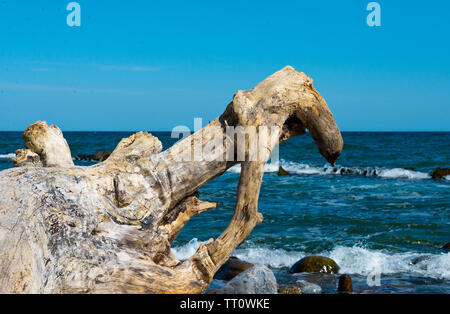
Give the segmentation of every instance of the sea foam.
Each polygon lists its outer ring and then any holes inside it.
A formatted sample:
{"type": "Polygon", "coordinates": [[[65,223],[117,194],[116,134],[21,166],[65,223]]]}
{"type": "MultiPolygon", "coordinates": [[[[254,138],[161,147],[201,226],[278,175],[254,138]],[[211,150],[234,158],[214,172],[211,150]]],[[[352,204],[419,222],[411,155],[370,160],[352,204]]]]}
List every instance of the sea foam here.
{"type": "MultiPolygon", "coordinates": [[[[355,274],[366,276],[374,272],[381,272],[381,275],[388,274],[407,273],[437,279],[450,279],[450,253],[444,254],[423,254],[414,252],[398,253],[389,252],[384,250],[374,250],[358,246],[349,247],[345,246],[336,246],[330,251],[326,251],[315,254],[332,258],[340,267],[340,273],[355,274]],[[428,257],[415,264],[411,263],[413,259],[425,255],[428,257]]],[[[260,246],[255,246],[244,248],[237,248],[232,255],[248,262],[264,264],[273,268],[289,268],[297,261],[305,256],[312,255],[305,252],[297,251],[288,251],[281,249],[277,249],[260,246]]],[[[194,254],[202,242],[195,238],[190,241],[190,242],[172,249],[176,257],[181,260],[185,260],[194,254]]]]}
{"type": "MultiPolygon", "coordinates": [[[[355,175],[371,177],[379,177],[389,179],[405,179],[418,180],[429,179],[432,177],[427,173],[400,168],[361,167],[348,167],[338,166],[332,167],[328,165],[321,166],[316,166],[300,163],[289,161],[280,160],[280,163],[275,162],[266,165],[264,170],[268,173],[275,172],[277,173],[280,165],[286,170],[292,174],[303,175],[355,175]]],[[[241,169],[239,164],[227,170],[228,172],[235,173],[240,173],[241,169]]]]}
{"type": "Polygon", "coordinates": [[[0,159],[12,159],[16,157],[17,156],[13,153],[8,153],[10,154],[0,154],[0,159]]]}

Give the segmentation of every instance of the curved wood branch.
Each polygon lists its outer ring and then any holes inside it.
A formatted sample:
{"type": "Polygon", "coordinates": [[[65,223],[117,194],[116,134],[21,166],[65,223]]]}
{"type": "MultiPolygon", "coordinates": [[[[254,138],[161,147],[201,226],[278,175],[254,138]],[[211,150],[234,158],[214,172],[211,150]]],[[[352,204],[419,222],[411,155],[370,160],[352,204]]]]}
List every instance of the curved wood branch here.
{"type": "Polygon", "coordinates": [[[197,196],[188,197],[182,201],[167,215],[159,228],[160,232],[163,233],[170,243],[174,241],[182,229],[190,219],[206,211],[213,209],[217,207],[217,203],[213,202],[202,201],[197,198],[197,196]]]}
{"type": "Polygon", "coordinates": [[[140,132],[122,140],[107,160],[91,167],[74,166],[67,143],[57,127],[38,122],[28,127],[24,134],[25,145],[29,149],[17,155],[16,168],[0,171],[0,292],[42,292],[185,293],[198,293],[204,291],[211,281],[216,271],[262,219],[257,210],[258,200],[264,166],[277,143],[302,134],[308,129],[314,138],[321,154],[332,164],[339,155],[343,145],[339,130],[324,100],[312,85],[312,79],[287,66],[248,91],[238,91],[224,113],[201,130],[177,143],[164,152],[157,138],[145,132],[140,132]],[[242,164],[234,215],[228,227],[219,238],[210,240],[199,248],[192,258],[179,262],[169,247],[190,218],[217,206],[212,202],[200,201],[195,194],[199,188],[238,163],[242,164]],[[245,136],[249,139],[267,134],[254,160],[250,144],[241,145],[237,135],[229,130],[233,127],[256,131],[245,136]],[[244,158],[240,159],[241,150],[244,158]]]}

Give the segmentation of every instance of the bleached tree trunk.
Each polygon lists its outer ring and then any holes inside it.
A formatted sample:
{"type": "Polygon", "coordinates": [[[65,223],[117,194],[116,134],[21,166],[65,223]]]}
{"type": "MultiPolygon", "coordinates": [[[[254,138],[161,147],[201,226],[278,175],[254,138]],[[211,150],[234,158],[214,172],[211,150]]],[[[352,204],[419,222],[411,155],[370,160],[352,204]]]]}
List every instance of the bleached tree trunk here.
{"type": "Polygon", "coordinates": [[[238,91],[222,115],[198,132],[178,142],[169,149],[161,153],[161,142],[151,134],[140,132],[122,140],[107,161],[90,167],[74,166],[67,145],[60,130],[43,122],[38,122],[28,127],[23,136],[27,149],[20,151],[15,162],[16,167],[0,172],[0,292],[27,293],[201,293],[206,289],[219,267],[225,262],[236,247],[245,240],[255,226],[262,221],[262,215],[256,211],[264,167],[274,146],[278,143],[309,130],[316,142],[320,152],[330,163],[334,163],[341,151],[343,143],[339,130],[324,100],[314,88],[308,76],[287,67],[270,76],[250,91],[238,91]],[[179,261],[171,252],[171,244],[190,218],[216,207],[216,203],[199,200],[196,193],[199,188],[237,163],[241,164],[241,174],[238,187],[235,212],[227,229],[216,239],[211,239],[186,261],[179,261]],[[239,148],[236,137],[227,132],[230,126],[255,127],[258,137],[262,131],[257,127],[266,126],[272,130],[257,160],[250,159],[250,147],[244,146],[245,161],[237,160],[239,148]],[[225,149],[215,149],[221,143],[225,149]]]}

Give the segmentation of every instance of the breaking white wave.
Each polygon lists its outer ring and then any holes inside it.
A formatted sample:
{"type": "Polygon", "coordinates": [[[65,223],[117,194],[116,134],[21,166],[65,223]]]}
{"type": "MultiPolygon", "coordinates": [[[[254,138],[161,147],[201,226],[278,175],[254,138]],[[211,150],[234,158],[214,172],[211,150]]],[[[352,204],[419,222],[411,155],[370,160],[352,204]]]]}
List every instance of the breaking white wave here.
{"type": "MultiPolygon", "coordinates": [[[[305,254],[296,252],[291,252],[281,249],[271,249],[256,247],[246,248],[242,249],[238,248],[233,252],[233,256],[235,256],[242,260],[253,263],[261,263],[275,268],[288,267],[300,259],[305,256],[305,254]]],[[[194,254],[200,245],[206,243],[194,238],[187,243],[178,247],[172,248],[172,251],[179,260],[183,260],[187,259],[194,254]]]]}
{"type": "Polygon", "coordinates": [[[291,266],[300,259],[306,256],[304,253],[300,252],[286,251],[282,249],[273,249],[254,247],[255,248],[236,249],[232,255],[235,256],[242,260],[244,260],[253,263],[261,263],[274,268],[290,267],[291,266]]]}
{"type": "MultiPolygon", "coordinates": [[[[305,175],[350,175],[371,176],[392,179],[411,179],[416,180],[429,179],[431,178],[430,174],[418,171],[416,171],[400,168],[396,168],[388,169],[376,167],[348,167],[338,166],[332,167],[328,165],[325,165],[321,167],[289,161],[280,160],[280,163],[276,162],[265,165],[265,172],[269,173],[272,172],[278,172],[280,165],[287,171],[292,174],[305,175]]],[[[228,172],[235,173],[240,173],[241,169],[240,164],[228,169],[228,172]]]]}
{"type": "Polygon", "coordinates": [[[450,279],[450,253],[444,254],[434,254],[426,255],[412,252],[406,253],[396,253],[390,254],[384,251],[372,250],[357,246],[349,247],[338,246],[326,255],[336,261],[340,268],[341,273],[368,275],[374,272],[381,272],[381,274],[409,273],[437,279],[450,279]],[[421,261],[413,265],[412,260],[422,256],[428,256],[421,261]]]}
{"type": "Polygon", "coordinates": [[[197,250],[201,244],[206,243],[201,241],[200,241],[196,238],[194,238],[187,243],[178,247],[172,247],[172,251],[179,260],[185,260],[194,255],[197,250]]]}
{"type": "Polygon", "coordinates": [[[449,180],[450,182],[450,175],[448,175],[444,177],[445,180],[449,180]]]}
{"type": "MultiPolygon", "coordinates": [[[[450,253],[444,254],[422,254],[413,252],[407,253],[392,253],[385,251],[377,250],[373,250],[358,246],[349,247],[341,246],[336,246],[333,250],[314,254],[332,258],[340,267],[340,273],[355,274],[366,276],[375,272],[380,272],[381,275],[385,274],[408,273],[430,278],[450,280],[450,253]],[[412,263],[412,259],[426,255],[427,257],[415,264],[412,263]]],[[[234,251],[232,255],[247,262],[264,264],[273,268],[279,268],[290,267],[296,262],[305,256],[312,255],[305,252],[300,252],[288,251],[281,249],[275,249],[264,247],[251,247],[247,248],[239,248],[234,251]]],[[[173,248],[174,253],[178,259],[185,260],[194,254],[202,242],[195,238],[183,245],[173,248]]]]}
{"type": "Polygon", "coordinates": [[[380,177],[387,178],[397,178],[416,179],[428,179],[432,177],[429,174],[417,171],[410,170],[399,168],[396,168],[392,169],[386,169],[380,170],[379,175],[380,177]]]}
{"type": "MultiPolygon", "coordinates": [[[[268,173],[273,172],[278,172],[279,168],[279,163],[277,162],[273,162],[275,163],[269,163],[265,165],[265,167],[264,171],[268,173]]],[[[241,171],[241,165],[239,164],[236,165],[228,169],[227,172],[234,173],[240,173],[241,171]]]]}
{"type": "Polygon", "coordinates": [[[17,156],[13,153],[8,153],[10,154],[0,154],[0,159],[12,159],[16,157],[17,156]]]}

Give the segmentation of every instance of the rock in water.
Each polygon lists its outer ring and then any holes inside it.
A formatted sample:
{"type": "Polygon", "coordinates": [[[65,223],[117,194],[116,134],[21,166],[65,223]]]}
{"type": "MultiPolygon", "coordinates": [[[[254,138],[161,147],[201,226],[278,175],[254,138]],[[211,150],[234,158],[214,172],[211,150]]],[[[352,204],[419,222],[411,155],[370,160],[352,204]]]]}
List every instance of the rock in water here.
{"type": "Polygon", "coordinates": [[[278,293],[281,294],[302,294],[302,290],[299,287],[295,286],[287,286],[289,287],[284,287],[280,289],[279,289],[278,293]]]}
{"type": "Polygon", "coordinates": [[[273,273],[267,266],[261,265],[256,265],[243,272],[235,277],[224,286],[217,290],[216,294],[277,294],[277,283],[275,277],[273,273]]]}
{"type": "Polygon", "coordinates": [[[421,262],[429,260],[432,257],[429,255],[423,255],[425,256],[420,256],[415,258],[411,260],[410,264],[413,265],[415,265],[421,263],[421,262]]]}
{"type": "Polygon", "coordinates": [[[111,154],[111,152],[107,150],[105,151],[98,151],[93,155],[92,159],[96,161],[102,162],[106,160],[111,154]]]}
{"type": "Polygon", "coordinates": [[[352,284],[352,280],[350,276],[348,275],[341,275],[339,278],[338,288],[338,292],[343,293],[349,293],[353,292],[352,284]]]}
{"type": "Polygon", "coordinates": [[[250,268],[254,266],[254,264],[243,261],[235,257],[230,257],[227,262],[223,265],[221,267],[216,274],[215,273],[214,279],[222,280],[226,280],[227,281],[232,279],[239,274],[250,268]]]}
{"type": "Polygon", "coordinates": [[[297,282],[303,294],[321,294],[322,290],[322,289],[319,285],[305,281],[306,280],[298,280],[297,282]]]}
{"type": "Polygon", "coordinates": [[[437,168],[433,171],[432,176],[432,178],[435,179],[441,179],[449,175],[450,175],[450,168],[437,168]]]}
{"type": "Polygon", "coordinates": [[[450,250],[450,243],[445,244],[442,248],[442,249],[446,250],[450,250]]]}
{"type": "Polygon", "coordinates": [[[281,176],[289,176],[290,174],[289,172],[284,169],[284,168],[280,166],[279,168],[278,175],[281,176]]]}
{"type": "Polygon", "coordinates": [[[329,258],[321,256],[310,256],[302,259],[294,264],[291,268],[289,272],[291,273],[312,272],[317,272],[335,274],[339,271],[339,267],[336,262],[329,258]]]}

